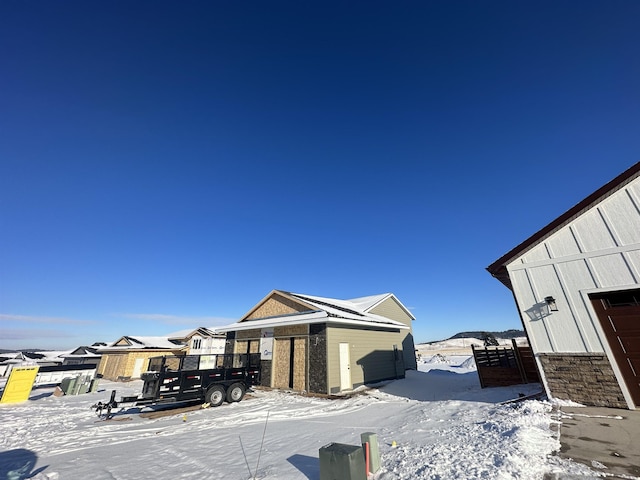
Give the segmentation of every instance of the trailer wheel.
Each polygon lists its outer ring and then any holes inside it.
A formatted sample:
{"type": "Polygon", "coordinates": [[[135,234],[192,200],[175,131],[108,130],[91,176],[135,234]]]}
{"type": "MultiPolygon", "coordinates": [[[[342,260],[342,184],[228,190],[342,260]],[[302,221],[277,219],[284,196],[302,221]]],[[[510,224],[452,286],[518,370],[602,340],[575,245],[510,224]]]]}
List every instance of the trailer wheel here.
{"type": "Polygon", "coordinates": [[[226,399],[229,403],[242,401],[245,393],[245,386],[241,383],[233,383],[228,389],[226,395],[226,399]]]}
{"type": "Polygon", "coordinates": [[[207,391],[205,397],[205,401],[210,404],[211,407],[216,407],[222,404],[225,398],[225,391],[223,386],[219,385],[212,385],[207,391]]]}

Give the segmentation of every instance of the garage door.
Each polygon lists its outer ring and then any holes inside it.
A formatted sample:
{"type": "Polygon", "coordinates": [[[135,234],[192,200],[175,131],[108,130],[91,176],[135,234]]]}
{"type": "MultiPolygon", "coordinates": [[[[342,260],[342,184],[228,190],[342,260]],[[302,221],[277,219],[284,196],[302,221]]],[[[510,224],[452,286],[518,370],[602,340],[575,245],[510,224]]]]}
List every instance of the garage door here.
{"type": "Polygon", "coordinates": [[[632,291],[616,292],[592,296],[591,299],[618,366],[623,376],[628,389],[636,406],[640,405],[640,290],[632,290],[632,291]]]}

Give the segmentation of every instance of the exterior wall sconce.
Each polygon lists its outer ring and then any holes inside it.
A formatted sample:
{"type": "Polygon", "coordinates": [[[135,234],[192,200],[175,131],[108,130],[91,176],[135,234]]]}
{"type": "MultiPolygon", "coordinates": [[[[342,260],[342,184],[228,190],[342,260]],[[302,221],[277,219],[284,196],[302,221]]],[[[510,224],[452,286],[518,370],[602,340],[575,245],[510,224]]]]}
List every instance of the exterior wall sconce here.
{"type": "Polygon", "coordinates": [[[544,299],[549,311],[558,311],[557,304],[556,306],[556,301],[553,296],[548,296],[544,298],[544,299]]]}

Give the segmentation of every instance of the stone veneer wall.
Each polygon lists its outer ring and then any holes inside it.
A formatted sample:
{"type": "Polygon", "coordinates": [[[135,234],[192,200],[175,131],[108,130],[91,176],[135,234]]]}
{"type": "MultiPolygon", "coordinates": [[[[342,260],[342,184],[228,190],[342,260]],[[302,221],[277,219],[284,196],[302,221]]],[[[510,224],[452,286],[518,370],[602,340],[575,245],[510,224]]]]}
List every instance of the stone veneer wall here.
{"type": "Polygon", "coordinates": [[[560,399],[569,400],[590,406],[600,406],[626,409],[628,406],[609,361],[605,354],[574,354],[540,354],[539,357],[549,390],[552,397],[560,399]]]}
{"type": "Polygon", "coordinates": [[[310,392],[326,394],[327,393],[327,347],[326,324],[310,324],[309,329],[309,379],[308,383],[310,392]]]}

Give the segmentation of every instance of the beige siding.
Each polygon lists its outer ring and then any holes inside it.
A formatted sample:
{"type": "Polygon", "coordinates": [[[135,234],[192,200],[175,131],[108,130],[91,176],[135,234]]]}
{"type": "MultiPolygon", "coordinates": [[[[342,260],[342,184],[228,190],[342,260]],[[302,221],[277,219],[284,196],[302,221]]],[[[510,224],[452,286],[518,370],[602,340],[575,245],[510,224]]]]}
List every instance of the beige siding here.
{"type": "Polygon", "coordinates": [[[369,313],[377,314],[396,321],[399,321],[410,327],[411,327],[412,318],[398,303],[393,297],[389,297],[383,302],[373,308],[369,313]]]}
{"type": "Polygon", "coordinates": [[[385,301],[373,308],[370,312],[379,315],[401,322],[408,326],[410,330],[405,330],[401,331],[402,340],[397,348],[403,350],[404,369],[417,369],[417,364],[415,354],[415,345],[412,332],[412,317],[398,302],[394,297],[388,297],[385,301]]]}
{"type": "Polygon", "coordinates": [[[379,380],[404,376],[404,369],[401,361],[399,367],[394,360],[393,346],[397,345],[400,355],[402,352],[402,340],[406,334],[386,331],[343,328],[328,326],[327,331],[328,369],[328,390],[330,394],[340,391],[340,370],[339,343],[350,343],[350,366],[352,383],[356,387],[363,384],[379,380]]]}

